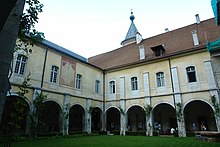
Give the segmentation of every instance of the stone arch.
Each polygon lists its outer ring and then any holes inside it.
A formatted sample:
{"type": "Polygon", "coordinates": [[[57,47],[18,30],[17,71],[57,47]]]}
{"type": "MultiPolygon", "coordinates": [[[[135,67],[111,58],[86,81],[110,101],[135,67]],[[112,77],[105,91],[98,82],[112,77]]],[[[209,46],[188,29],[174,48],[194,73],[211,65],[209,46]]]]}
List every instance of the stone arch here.
{"type": "Polygon", "coordinates": [[[24,99],[27,103],[30,109],[31,107],[31,101],[30,103],[29,99],[23,97],[18,95],[16,92],[13,92],[9,94],[7,93],[6,97],[13,97],[11,96],[23,98],[23,101],[24,99]]]}
{"type": "Polygon", "coordinates": [[[106,110],[106,119],[107,131],[111,131],[115,130],[119,131],[120,129],[120,112],[119,108],[115,107],[116,106],[112,106],[107,109],[106,110]]]}
{"type": "Polygon", "coordinates": [[[63,106],[58,100],[50,98],[47,98],[44,102],[44,103],[48,101],[52,101],[58,104],[61,109],[62,110],[63,110],[63,106]]]}
{"type": "Polygon", "coordinates": [[[213,108],[208,101],[200,99],[195,99],[188,101],[183,107],[183,111],[185,119],[185,123],[186,131],[188,132],[192,132],[196,130],[201,130],[201,124],[203,124],[205,125],[207,130],[216,131],[217,129],[216,122],[215,120],[213,108]],[[195,126],[193,129],[193,122],[195,126]]]}
{"type": "Polygon", "coordinates": [[[94,107],[92,110],[91,117],[91,121],[92,125],[91,123],[92,126],[91,127],[92,131],[100,131],[102,127],[102,110],[98,107],[94,107]]]}
{"type": "Polygon", "coordinates": [[[62,125],[62,106],[61,108],[60,104],[53,100],[46,100],[44,103],[44,109],[41,114],[40,118],[43,124],[45,124],[40,127],[40,132],[43,133],[59,133],[61,131],[62,125]]]}
{"type": "Polygon", "coordinates": [[[11,114],[15,113],[17,116],[18,114],[21,119],[19,119],[17,120],[20,127],[20,128],[16,130],[18,132],[16,133],[24,134],[28,133],[28,115],[30,112],[30,102],[26,99],[17,95],[18,94],[14,94],[12,95],[8,95],[6,98],[6,100],[3,113],[1,125],[0,127],[2,131],[10,131],[10,129],[14,129],[12,130],[16,129],[12,127],[11,126],[9,122],[12,122],[12,118],[11,114]],[[22,107],[24,111],[19,113],[19,111],[15,112],[17,107],[22,107]]]}
{"type": "Polygon", "coordinates": [[[128,131],[145,131],[146,129],[146,122],[145,111],[144,107],[143,107],[140,105],[134,105],[130,106],[127,110],[127,125],[128,131]]]}
{"type": "Polygon", "coordinates": [[[78,132],[78,131],[80,132],[84,131],[85,114],[85,110],[83,106],[79,104],[76,104],[72,105],[69,111],[69,133],[78,132]]]}
{"type": "Polygon", "coordinates": [[[159,131],[160,134],[168,134],[170,133],[170,129],[172,128],[176,129],[177,127],[176,111],[173,105],[167,102],[163,102],[165,103],[159,103],[154,106],[152,111],[153,115],[153,126],[155,131],[159,131]]]}
{"type": "Polygon", "coordinates": [[[126,113],[127,113],[130,108],[134,106],[136,106],[140,107],[144,110],[145,109],[144,106],[143,106],[139,104],[133,104],[131,105],[127,108],[126,113]]]}
{"type": "Polygon", "coordinates": [[[116,106],[111,106],[109,107],[105,110],[105,114],[109,109],[113,108],[117,109],[119,111],[121,110],[116,106]]]}

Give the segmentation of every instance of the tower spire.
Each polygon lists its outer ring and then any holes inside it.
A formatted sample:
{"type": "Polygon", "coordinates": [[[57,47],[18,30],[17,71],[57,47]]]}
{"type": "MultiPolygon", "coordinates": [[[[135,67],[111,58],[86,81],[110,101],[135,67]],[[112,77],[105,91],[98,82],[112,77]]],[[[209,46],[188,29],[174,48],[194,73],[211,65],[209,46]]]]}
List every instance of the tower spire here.
{"type": "Polygon", "coordinates": [[[135,16],[133,14],[133,10],[131,9],[130,21],[131,20],[133,22],[135,18],[135,16]]]}
{"type": "Polygon", "coordinates": [[[123,46],[136,42],[136,41],[137,37],[136,39],[137,33],[140,37],[140,34],[137,29],[134,23],[135,16],[133,15],[133,11],[131,8],[131,13],[130,17],[131,23],[129,29],[125,38],[121,43],[122,47],[123,46]]]}

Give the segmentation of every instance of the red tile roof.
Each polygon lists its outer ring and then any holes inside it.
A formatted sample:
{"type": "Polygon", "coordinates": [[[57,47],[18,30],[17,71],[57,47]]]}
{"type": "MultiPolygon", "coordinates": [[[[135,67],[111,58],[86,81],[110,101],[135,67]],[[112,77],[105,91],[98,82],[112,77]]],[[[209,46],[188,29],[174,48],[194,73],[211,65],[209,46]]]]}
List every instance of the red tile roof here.
{"type": "Polygon", "coordinates": [[[200,22],[199,24],[195,23],[191,25],[167,32],[142,40],[142,42],[138,44],[134,43],[117,49],[106,53],[91,57],[88,61],[90,63],[103,69],[108,69],[140,62],[144,61],[140,61],[139,52],[139,46],[143,45],[145,49],[145,55],[146,59],[143,60],[154,60],[154,54],[151,48],[163,44],[165,49],[165,53],[164,56],[168,56],[174,54],[180,53],[186,51],[195,50],[205,46],[207,41],[213,41],[217,39],[220,35],[220,27],[216,25],[214,18],[200,22]],[[194,46],[192,35],[192,30],[196,30],[200,44],[196,46],[194,46]]]}

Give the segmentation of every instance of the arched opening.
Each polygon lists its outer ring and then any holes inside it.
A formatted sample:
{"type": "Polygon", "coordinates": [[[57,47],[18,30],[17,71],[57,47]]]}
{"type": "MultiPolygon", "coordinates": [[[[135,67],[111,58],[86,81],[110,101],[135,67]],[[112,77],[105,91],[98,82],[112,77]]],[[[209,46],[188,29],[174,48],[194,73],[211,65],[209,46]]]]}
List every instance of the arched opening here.
{"type": "Polygon", "coordinates": [[[143,108],[139,106],[133,106],[128,110],[127,115],[128,116],[127,125],[128,131],[145,131],[146,127],[145,123],[146,124],[145,112],[143,108]]]}
{"type": "Polygon", "coordinates": [[[27,133],[28,127],[28,114],[30,113],[30,109],[28,104],[26,100],[23,98],[16,96],[10,96],[6,97],[6,100],[4,108],[2,120],[1,127],[1,131],[4,131],[4,133],[15,131],[17,132],[15,133],[23,134],[27,133]],[[16,124],[17,126],[17,127],[15,126],[16,124]]]}
{"type": "Polygon", "coordinates": [[[61,122],[61,116],[62,118],[61,112],[62,114],[61,108],[59,104],[53,101],[48,101],[44,102],[44,108],[42,112],[41,117],[42,126],[40,128],[40,133],[58,133],[60,132],[60,128],[62,123],[61,122]]]}
{"type": "Polygon", "coordinates": [[[101,118],[103,117],[101,117],[102,113],[101,109],[97,107],[95,107],[94,109],[93,107],[92,114],[92,119],[91,117],[92,121],[92,131],[100,131],[102,126],[101,118]]]}
{"type": "Polygon", "coordinates": [[[154,131],[158,131],[160,135],[161,134],[170,134],[170,129],[172,128],[176,129],[177,127],[176,112],[174,108],[170,105],[165,103],[164,103],[157,105],[153,110],[154,126],[154,131]]]}
{"type": "Polygon", "coordinates": [[[85,112],[83,107],[79,105],[75,105],[71,107],[69,111],[69,133],[73,132],[82,131],[83,131],[84,127],[84,124],[85,112]]]}
{"type": "Polygon", "coordinates": [[[204,124],[206,128],[206,130],[216,131],[217,129],[213,110],[210,105],[203,101],[199,100],[195,100],[190,102],[185,106],[184,111],[185,121],[186,131],[188,132],[192,132],[196,130],[202,130],[201,127],[202,124],[204,124]],[[193,126],[194,124],[194,128],[193,126]]]}
{"type": "Polygon", "coordinates": [[[106,113],[107,123],[107,130],[109,131],[118,130],[119,132],[120,128],[120,113],[118,109],[113,107],[111,108],[109,108],[106,113]]]}

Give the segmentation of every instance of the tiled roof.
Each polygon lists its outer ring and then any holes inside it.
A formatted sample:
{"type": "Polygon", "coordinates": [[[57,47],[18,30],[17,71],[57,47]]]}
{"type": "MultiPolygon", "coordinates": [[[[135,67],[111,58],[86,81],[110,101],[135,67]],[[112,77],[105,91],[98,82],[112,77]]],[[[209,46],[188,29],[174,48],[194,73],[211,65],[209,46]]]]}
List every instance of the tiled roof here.
{"type": "Polygon", "coordinates": [[[167,32],[142,40],[142,42],[138,44],[134,43],[117,49],[106,53],[91,57],[88,59],[90,63],[103,69],[108,69],[140,62],[143,62],[142,60],[140,61],[139,52],[139,46],[143,45],[145,49],[145,55],[146,59],[144,59],[144,61],[145,61],[154,60],[155,58],[153,52],[151,48],[159,45],[163,45],[165,50],[165,52],[164,57],[167,56],[187,51],[194,50],[198,49],[202,47],[205,48],[206,46],[207,40],[209,41],[213,41],[217,39],[220,35],[220,27],[216,26],[214,19],[213,18],[200,22],[199,24],[195,23],[191,25],[167,32]],[[199,45],[195,46],[193,42],[192,33],[194,30],[197,32],[199,43],[199,45]]]}
{"type": "Polygon", "coordinates": [[[136,37],[136,35],[138,32],[138,31],[134,23],[135,22],[131,22],[131,24],[128,31],[126,36],[125,39],[126,40],[136,37]]]}

